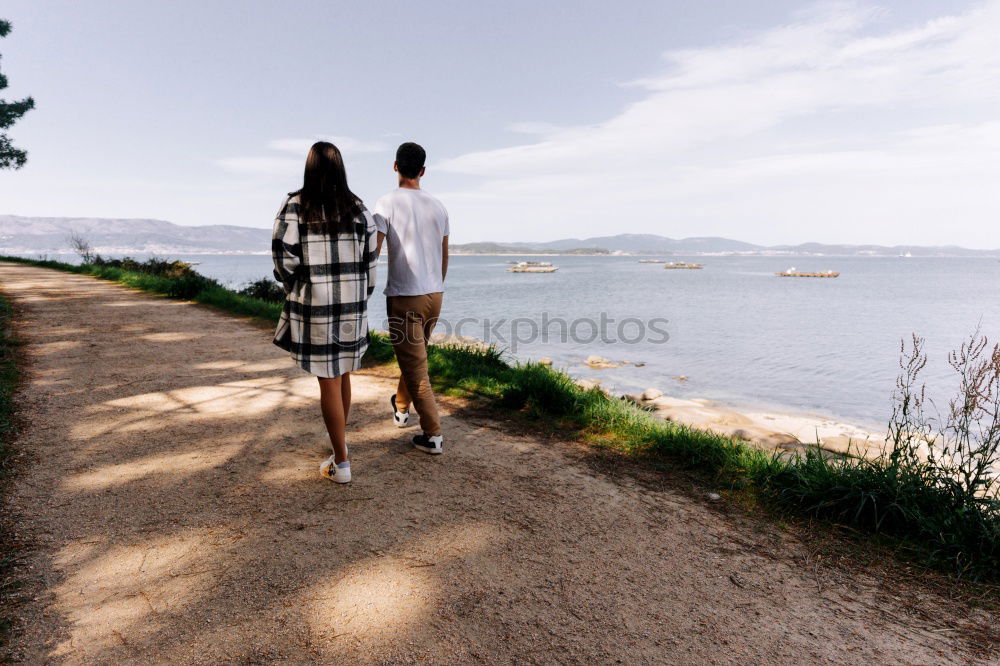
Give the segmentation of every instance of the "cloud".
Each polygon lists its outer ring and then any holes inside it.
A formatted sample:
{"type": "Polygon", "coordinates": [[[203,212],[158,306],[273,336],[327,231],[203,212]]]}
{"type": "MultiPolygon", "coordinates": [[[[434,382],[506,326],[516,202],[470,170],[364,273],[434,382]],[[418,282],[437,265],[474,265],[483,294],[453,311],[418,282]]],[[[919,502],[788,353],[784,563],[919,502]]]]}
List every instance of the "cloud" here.
{"type": "Polygon", "coordinates": [[[310,147],[317,141],[324,140],[332,143],[338,147],[345,156],[364,153],[377,153],[389,151],[390,146],[384,142],[374,141],[363,141],[349,137],[335,136],[320,136],[312,139],[301,139],[291,138],[271,140],[267,145],[268,149],[275,152],[295,154],[297,157],[274,155],[233,156],[217,159],[214,164],[224,169],[241,174],[271,175],[276,176],[299,172],[303,167],[305,157],[310,147]]]}
{"type": "Polygon", "coordinates": [[[661,73],[625,83],[641,97],[611,118],[587,125],[560,127],[540,122],[519,123],[511,128],[534,136],[529,142],[456,156],[433,166],[437,170],[477,179],[476,185],[446,194],[455,219],[465,218],[508,233],[508,239],[530,234],[543,219],[549,236],[635,231],[680,235],[727,235],[768,242],[804,240],[955,242],[1000,247],[1000,232],[994,223],[1000,208],[993,184],[1000,179],[1000,86],[1000,50],[995,49],[995,35],[1000,33],[1000,2],[993,0],[961,14],[940,17],[920,25],[886,29],[891,13],[843,4],[822,6],[781,26],[728,43],[666,52],[661,73]]]}
{"type": "Polygon", "coordinates": [[[269,142],[269,147],[274,150],[297,153],[304,157],[311,146],[317,141],[325,141],[335,144],[344,154],[361,153],[377,153],[389,151],[390,147],[387,143],[378,141],[365,141],[343,136],[318,136],[312,139],[280,139],[269,142]]]}
{"type": "Polygon", "coordinates": [[[558,127],[550,123],[538,122],[521,122],[517,123],[513,123],[509,126],[509,130],[516,133],[529,134],[546,135],[551,134],[557,131],[558,127]]]}
{"type": "Polygon", "coordinates": [[[285,174],[301,169],[303,165],[303,160],[283,157],[269,156],[238,156],[218,159],[215,164],[225,169],[233,172],[247,174],[264,174],[268,175],[285,174]]]}

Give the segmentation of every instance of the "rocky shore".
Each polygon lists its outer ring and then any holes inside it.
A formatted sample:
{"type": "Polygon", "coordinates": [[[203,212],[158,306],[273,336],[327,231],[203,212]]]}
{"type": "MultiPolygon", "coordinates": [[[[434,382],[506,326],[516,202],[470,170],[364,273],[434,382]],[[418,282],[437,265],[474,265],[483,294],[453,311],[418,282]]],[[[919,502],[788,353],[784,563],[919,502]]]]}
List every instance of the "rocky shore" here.
{"type": "Polygon", "coordinates": [[[815,446],[832,454],[873,457],[881,452],[885,439],[885,435],[849,424],[816,416],[757,411],[740,411],[707,399],[687,399],[665,396],[658,389],[650,388],[640,394],[628,394],[622,397],[662,419],[736,438],[769,451],[796,453],[815,446]]]}
{"type": "MultiPolygon", "coordinates": [[[[883,450],[886,434],[818,416],[738,409],[707,399],[684,399],[665,395],[658,388],[649,388],[641,393],[615,396],[628,401],[662,419],[736,438],[763,449],[788,454],[800,453],[811,447],[818,447],[832,455],[875,457],[883,450]]],[[[592,369],[607,369],[640,364],[627,361],[615,361],[596,356],[589,356],[581,363],[592,369]]],[[[587,390],[598,388],[611,395],[601,384],[600,380],[582,379],[576,383],[587,390]]],[[[544,365],[552,365],[551,359],[541,357],[537,362],[544,365]]],[[[687,376],[679,376],[676,380],[685,381],[687,376]]]]}
{"type": "MultiPolygon", "coordinates": [[[[587,390],[598,389],[612,396],[628,401],[662,419],[736,438],[761,449],[790,455],[804,452],[807,448],[816,447],[832,455],[875,457],[882,452],[885,442],[885,433],[814,415],[738,409],[712,400],[699,398],[687,399],[668,396],[656,388],[647,388],[643,393],[615,395],[602,386],[599,379],[578,379],[575,384],[587,390]]],[[[431,337],[432,344],[486,347],[486,343],[474,337],[436,334],[431,337]]],[[[592,355],[581,362],[590,369],[612,369],[627,365],[640,366],[644,364],[628,361],[616,361],[592,355]]],[[[535,362],[541,365],[552,366],[554,361],[547,357],[540,357],[535,362]]],[[[677,381],[687,380],[687,376],[678,376],[677,381]]]]}

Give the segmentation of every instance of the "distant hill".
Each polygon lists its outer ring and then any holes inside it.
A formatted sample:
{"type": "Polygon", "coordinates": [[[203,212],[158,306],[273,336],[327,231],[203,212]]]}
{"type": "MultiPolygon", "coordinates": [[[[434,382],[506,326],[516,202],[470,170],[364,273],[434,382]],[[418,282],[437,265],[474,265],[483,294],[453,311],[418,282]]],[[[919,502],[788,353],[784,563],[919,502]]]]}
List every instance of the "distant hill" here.
{"type": "Polygon", "coordinates": [[[160,220],[141,219],[67,218],[49,218],[0,215],[0,253],[22,255],[66,253],[70,251],[69,235],[75,232],[90,242],[96,252],[107,254],[148,253],[154,254],[229,253],[265,253],[270,251],[270,229],[227,225],[183,226],[160,220]]]}
{"type": "Polygon", "coordinates": [[[451,244],[449,249],[453,252],[472,254],[512,254],[524,252],[524,246],[508,245],[491,242],[477,242],[479,243],[457,244],[451,244]]]}
{"type": "MultiPolygon", "coordinates": [[[[523,254],[527,252],[536,252],[541,251],[531,244],[521,243],[504,244],[489,242],[481,242],[479,243],[457,244],[450,244],[450,251],[457,254],[523,254]]],[[[547,247],[543,250],[548,253],[559,254],[611,254],[610,249],[599,247],[586,247],[576,246],[569,243],[567,248],[557,247],[547,247]]]]}
{"type": "MultiPolygon", "coordinates": [[[[75,232],[90,242],[96,252],[108,255],[139,254],[266,253],[270,250],[270,229],[227,225],[183,226],[160,220],[143,219],[60,218],[0,215],[0,254],[30,255],[68,253],[70,249],[69,235],[75,232]]],[[[890,246],[805,243],[797,245],[764,246],[720,237],[694,237],[678,239],[649,234],[621,234],[586,238],[574,238],[543,242],[483,242],[451,245],[455,254],[529,254],[533,253],[586,254],[624,253],[669,256],[712,254],[790,255],[812,254],[850,256],[854,255],[895,256],[910,254],[914,256],[1000,256],[1000,250],[972,250],[954,246],[890,246]]]]}
{"type": "Polygon", "coordinates": [[[549,249],[564,249],[585,247],[602,248],[612,251],[629,252],[667,252],[686,253],[709,252],[734,252],[754,250],[760,247],[749,243],[722,238],[706,237],[699,237],[676,239],[650,234],[619,234],[621,235],[594,237],[582,239],[571,238],[543,243],[525,243],[521,245],[532,247],[543,247],[549,249]]]}
{"type": "Polygon", "coordinates": [[[649,234],[621,234],[612,236],[564,239],[546,242],[488,243],[478,243],[454,247],[470,253],[505,253],[532,253],[565,252],[571,248],[592,248],[587,252],[593,252],[597,249],[621,253],[655,255],[745,254],[750,255],[806,255],[811,254],[849,256],[897,256],[909,254],[913,256],[1000,256],[1000,250],[973,250],[951,245],[947,246],[923,246],[905,245],[889,246],[809,243],[794,245],[764,246],[741,241],[717,237],[694,237],[678,239],[649,234]],[[497,251],[481,250],[475,248],[492,246],[505,248],[497,251]]]}

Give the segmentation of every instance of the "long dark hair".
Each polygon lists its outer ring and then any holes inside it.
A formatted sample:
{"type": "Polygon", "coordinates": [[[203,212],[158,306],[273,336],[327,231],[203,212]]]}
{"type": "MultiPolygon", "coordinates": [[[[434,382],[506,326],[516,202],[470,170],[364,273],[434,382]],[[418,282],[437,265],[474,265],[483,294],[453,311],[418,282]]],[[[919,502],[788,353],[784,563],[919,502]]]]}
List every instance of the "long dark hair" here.
{"type": "Polygon", "coordinates": [[[348,224],[361,213],[363,205],[360,199],[348,187],[346,173],[341,153],[337,147],[330,142],[320,141],[313,144],[307,156],[304,174],[303,186],[297,193],[300,198],[300,219],[312,228],[323,229],[333,231],[348,224]]]}

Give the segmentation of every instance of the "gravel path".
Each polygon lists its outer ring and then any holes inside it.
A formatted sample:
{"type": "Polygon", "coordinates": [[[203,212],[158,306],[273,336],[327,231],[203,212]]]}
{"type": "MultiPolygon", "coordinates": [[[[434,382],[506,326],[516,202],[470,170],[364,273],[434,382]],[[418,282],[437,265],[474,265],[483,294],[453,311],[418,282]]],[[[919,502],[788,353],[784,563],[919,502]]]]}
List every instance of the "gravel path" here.
{"type": "Polygon", "coordinates": [[[583,447],[524,434],[450,400],[443,405],[446,454],[435,458],[412,450],[385,410],[393,382],[383,369],[356,375],[350,441],[356,482],[343,488],[321,479],[316,466],[327,455],[314,380],[293,366],[260,326],[197,306],[150,296],[94,279],[19,265],[0,264],[0,286],[17,306],[27,375],[19,400],[25,426],[18,445],[26,454],[6,509],[19,517],[18,537],[30,544],[21,571],[28,584],[13,642],[14,658],[29,663],[459,663],[884,664],[989,662],[969,649],[963,627],[986,616],[957,618],[949,605],[931,595],[901,589],[867,574],[814,564],[808,548],[794,537],[686,493],[603,472],[583,447]]]}

